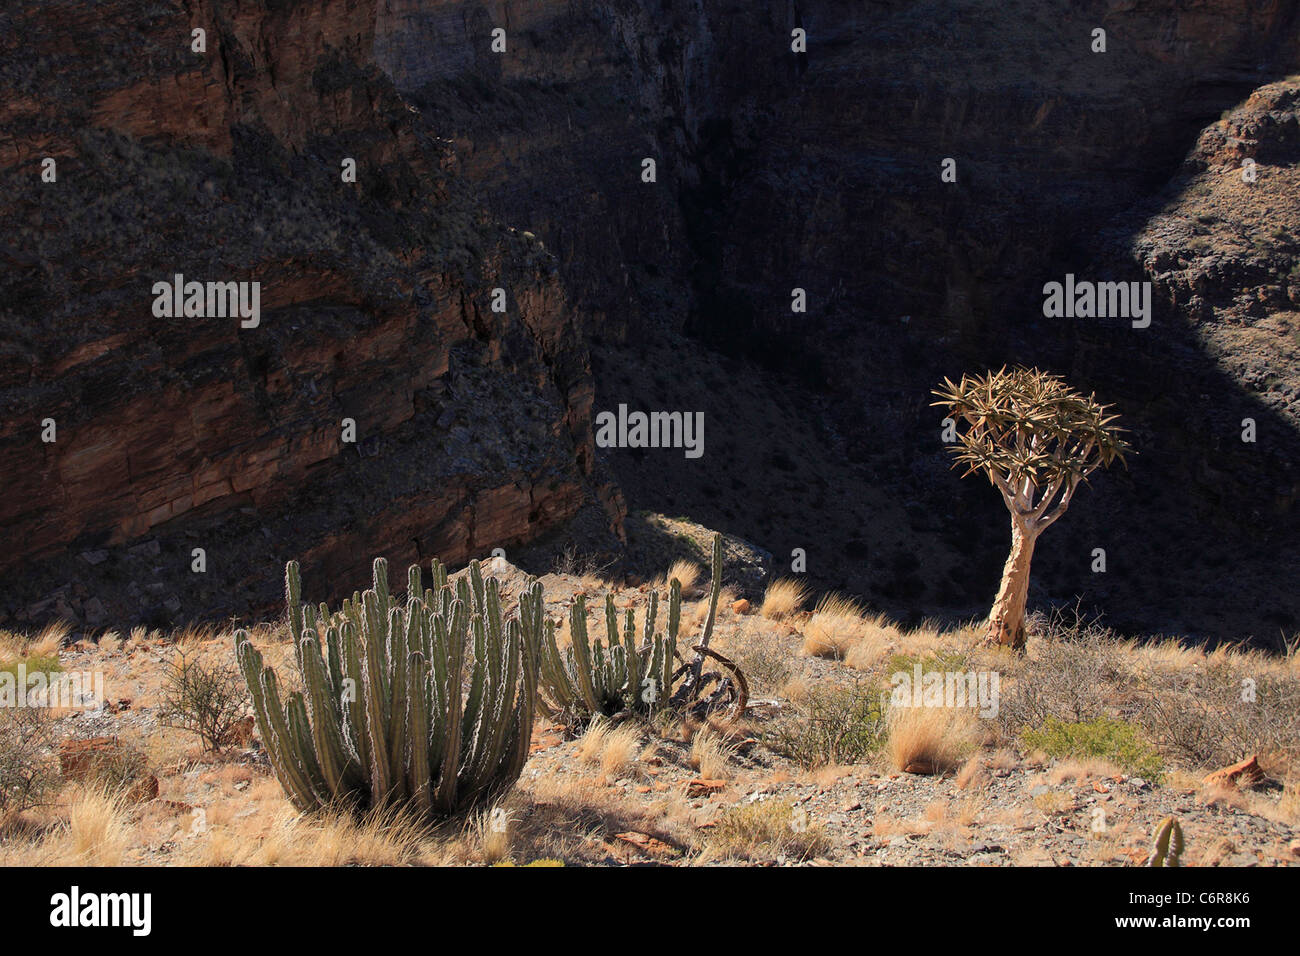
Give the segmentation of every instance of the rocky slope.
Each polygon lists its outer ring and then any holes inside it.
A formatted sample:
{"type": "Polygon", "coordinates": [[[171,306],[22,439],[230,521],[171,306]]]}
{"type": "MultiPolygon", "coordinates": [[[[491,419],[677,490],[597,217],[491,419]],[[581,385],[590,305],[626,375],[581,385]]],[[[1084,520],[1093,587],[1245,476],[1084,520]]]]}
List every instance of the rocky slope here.
{"type": "Polygon", "coordinates": [[[1291,242],[1268,237],[1268,255],[1228,238],[1282,228],[1296,145],[1285,78],[1300,56],[1300,5],[1292,0],[1001,0],[662,0],[417,0],[154,3],[100,4],[93,29],[73,3],[27,4],[5,14],[3,204],[14,229],[3,248],[6,344],[0,462],[15,484],[0,506],[10,562],[33,559],[3,612],[99,618],[77,602],[102,589],[125,614],[208,615],[267,605],[282,557],[306,552],[326,572],[356,578],[368,552],[449,558],[538,539],[615,555],[622,485],[632,508],[688,515],[786,557],[801,547],[816,585],[848,589],[905,618],[984,611],[1005,557],[1005,515],[993,491],[951,475],[928,392],[941,377],[1014,360],[1052,367],[1119,408],[1140,452],[1127,470],[1100,477],[1039,549],[1033,602],[1082,600],[1128,630],[1269,641],[1300,626],[1300,595],[1275,586],[1275,565],[1297,559],[1295,356],[1289,345],[1291,242]],[[257,332],[218,321],[159,322],[147,313],[149,283],[177,272],[263,280],[267,318],[257,332]],[[626,402],[631,408],[704,410],[706,456],[592,448],[590,414],[626,402]],[[1043,318],[1041,286],[1066,274],[1156,282],[1154,324],[1043,318]],[[1235,188],[1232,166],[1255,151],[1262,174],[1253,189],[1235,188]],[[62,157],[59,186],[38,185],[43,155],[62,157]],[[187,569],[196,546],[214,552],[202,586],[187,569]],[[363,442],[340,449],[341,418],[355,417],[363,442]],[[208,28],[210,54],[187,52],[192,27],[208,28]],[[338,161],[358,157],[359,184],[339,183],[338,161]],[[42,418],[60,421],[60,443],[38,444],[42,418]],[[484,306],[494,286],[510,290],[505,316],[484,306]],[[1257,420],[1259,441],[1240,442],[1242,418],[1257,420]],[[808,312],[791,313],[791,289],[807,290],[808,312]],[[807,30],[807,53],[790,51],[793,29],[807,30]],[[956,183],[939,179],[945,157],[956,159],[956,183]],[[1091,572],[1097,547],[1107,550],[1107,574],[1091,572]]]}
{"type": "MultiPolygon", "coordinates": [[[[592,386],[587,356],[553,267],[536,242],[488,217],[465,188],[449,144],[431,135],[372,62],[374,4],[141,3],[29,4],[0,14],[4,243],[0,322],[6,332],[0,376],[0,461],[7,612],[20,620],[64,616],[83,624],[225,615],[270,603],[283,559],[299,554],[327,580],[350,581],[373,553],[443,555],[453,561],[535,536],[598,505],[590,424],[592,386]],[[178,274],[201,281],[260,281],[261,325],[242,329],[238,318],[156,318],[152,283],[178,274]],[[57,182],[40,181],[43,157],[57,160],[57,182]],[[206,53],[190,49],[195,28],[206,30],[206,53]],[[357,162],[356,183],[343,181],[343,158],[357,162]],[[490,309],[496,287],[506,289],[506,311],[490,309]],[[192,571],[194,548],[204,549],[205,573],[192,571]],[[45,419],[55,422],[55,442],[41,441],[45,419]],[[355,422],[355,442],[344,441],[346,419],[355,422]]],[[[621,517],[611,498],[610,513],[593,522],[607,536],[621,517]]]]}
{"type": "MultiPolygon", "coordinates": [[[[258,739],[248,731],[220,753],[202,752],[196,737],[165,715],[168,668],[181,654],[208,667],[230,666],[231,636],[207,630],[169,635],[142,630],[66,645],[57,656],[66,674],[102,673],[107,707],[53,718],[45,729],[64,772],[50,784],[60,793],[0,839],[0,865],[53,865],[85,851],[62,825],[82,783],[97,781],[93,765],[76,774],[70,755],[123,748],[139,753],[136,776],[114,785],[128,793],[118,838],[101,840],[80,865],[348,865],[528,863],[545,857],[573,865],[621,865],[1142,866],[1161,820],[1173,814],[1186,834],[1185,866],[1294,866],[1300,863],[1300,807],[1295,780],[1297,660],[1104,641],[1032,639],[1027,659],[972,648],[977,632],[906,632],[861,620],[853,639],[870,652],[839,661],[804,656],[800,647],[818,625],[806,611],[773,621],[722,602],[712,643],[745,667],[755,705],[739,724],[706,726],[662,715],[655,721],[625,720],[611,734],[598,725],[580,737],[542,718],[534,729],[532,751],[517,788],[502,802],[508,826],[495,837],[473,820],[414,834],[393,823],[357,829],[336,818],[297,814],[286,802],[258,739]],[[951,766],[936,774],[901,771],[890,723],[871,710],[899,671],[923,666],[995,668],[1003,674],[992,713],[960,715],[979,729],[951,766]],[[1040,730],[1045,718],[1092,719],[1093,711],[1133,714],[1145,691],[1160,693],[1162,767],[1129,748],[1087,757],[1038,751],[1017,733],[1024,718],[1040,730]],[[1270,776],[1224,783],[1205,778],[1218,765],[1187,758],[1172,742],[1223,745],[1224,719],[1212,702],[1235,698],[1243,674],[1259,678],[1259,726],[1279,733],[1286,751],[1261,759],[1270,776]],[[1196,701],[1187,684],[1206,680],[1208,699],[1196,701]]],[[[608,586],[596,577],[552,574],[542,577],[549,617],[563,617],[579,592],[596,605],[608,586]]],[[[255,639],[286,681],[295,669],[283,622],[258,627],[255,639]]],[[[509,606],[527,576],[504,562],[492,562],[509,606]]],[[[645,587],[611,587],[618,609],[644,609],[649,595],[645,587]]],[[[698,635],[707,606],[700,587],[682,615],[684,632],[698,635]]]]}

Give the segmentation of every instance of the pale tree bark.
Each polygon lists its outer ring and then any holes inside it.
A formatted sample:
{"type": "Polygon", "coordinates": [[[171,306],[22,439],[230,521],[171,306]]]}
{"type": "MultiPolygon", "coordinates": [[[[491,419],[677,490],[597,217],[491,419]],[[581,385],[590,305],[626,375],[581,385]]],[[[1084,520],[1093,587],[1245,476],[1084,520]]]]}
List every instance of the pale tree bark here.
{"type": "Polygon", "coordinates": [[[1026,642],[1024,625],[1033,552],[1038,536],[1065,512],[1078,485],[1086,473],[1063,476],[1049,483],[1038,502],[1033,501],[1038,489],[1027,479],[1017,489],[1005,480],[995,478],[994,482],[1002,492],[1012,519],[1012,538],[1011,549],[1005,565],[999,590],[989,617],[987,643],[1022,650],[1026,642]]]}
{"type": "Polygon", "coordinates": [[[999,590],[990,613],[988,625],[988,643],[1018,649],[1023,648],[1025,641],[1024,624],[1032,558],[1038,532],[1023,519],[1013,514],[1011,550],[1005,565],[999,590]]]}

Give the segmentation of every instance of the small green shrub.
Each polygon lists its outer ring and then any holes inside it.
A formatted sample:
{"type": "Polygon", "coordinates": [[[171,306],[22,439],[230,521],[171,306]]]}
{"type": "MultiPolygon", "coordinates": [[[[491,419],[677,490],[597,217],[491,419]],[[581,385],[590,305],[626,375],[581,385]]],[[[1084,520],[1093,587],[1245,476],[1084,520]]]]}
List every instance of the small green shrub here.
{"type": "Polygon", "coordinates": [[[880,691],[875,685],[864,681],[850,685],[818,685],[794,706],[794,714],[778,721],[766,736],[770,747],[808,769],[835,764],[852,764],[879,750],[887,737],[886,712],[880,691]]]}
{"type": "Polygon", "coordinates": [[[57,654],[47,656],[35,656],[8,662],[0,667],[0,673],[9,673],[17,682],[19,666],[23,666],[25,674],[29,676],[36,673],[52,674],[61,672],[62,668],[57,654]]]}
{"type": "Polygon", "coordinates": [[[968,670],[970,666],[968,655],[960,651],[944,650],[931,653],[917,654],[897,653],[890,658],[885,669],[886,674],[902,673],[913,674],[919,662],[922,674],[961,672],[968,670]]]}
{"type": "Polygon", "coordinates": [[[1107,760],[1120,766],[1127,772],[1145,777],[1158,778],[1163,770],[1163,762],[1158,752],[1145,740],[1139,728],[1125,721],[1107,717],[1078,722],[1066,722],[1050,716],[1041,728],[1031,728],[1023,731],[1021,737],[1027,747],[1043,751],[1052,757],[1081,759],[1098,758],[1107,760]]]}
{"type": "Polygon", "coordinates": [[[811,820],[805,811],[787,801],[761,800],[728,809],[719,816],[716,825],[706,844],[706,856],[724,859],[742,859],[769,858],[781,856],[801,861],[825,852],[830,847],[830,840],[823,826],[811,820]]]}

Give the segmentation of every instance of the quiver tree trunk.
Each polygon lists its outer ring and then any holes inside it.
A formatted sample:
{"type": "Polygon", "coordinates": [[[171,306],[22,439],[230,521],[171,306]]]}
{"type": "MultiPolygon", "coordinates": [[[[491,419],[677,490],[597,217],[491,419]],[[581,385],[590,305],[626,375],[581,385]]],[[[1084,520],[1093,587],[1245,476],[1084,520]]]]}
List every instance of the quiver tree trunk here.
{"type": "Polygon", "coordinates": [[[1018,516],[1013,516],[1011,550],[1005,565],[1000,586],[988,621],[988,643],[1020,649],[1025,645],[1024,623],[1033,550],[1040,528],[1036,528],[1018,516]]]}

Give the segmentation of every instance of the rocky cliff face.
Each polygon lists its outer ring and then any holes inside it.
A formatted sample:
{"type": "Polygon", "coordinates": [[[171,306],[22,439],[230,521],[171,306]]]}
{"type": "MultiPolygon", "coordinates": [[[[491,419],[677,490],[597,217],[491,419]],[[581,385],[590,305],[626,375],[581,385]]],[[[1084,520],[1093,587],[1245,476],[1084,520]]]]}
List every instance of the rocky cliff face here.
{"type": "Polygon", "coordinates": [[[1274,563],[1296,559],[1296,443],[1291,240],[1274,237],[1254,252],[1231,244],[1282,221],[1296,147],[1284,83],[1300,55],[1300,5],[1292,0],[920,0],[408,0],[155,4],[119,0],[97,6],[93,26],[75,3],[28,4],[4,17],[2,174],[5,348],[0,466],[14,479],[0,507],[10,562],[40,560],[8,608],[75,602],[77,587],[157,588],[139,601],[165,613],[213,613],[273,600],[274,565],[301,552],[347,580],[369,554],[462,556],[566,527],[587,551],[602,548],[621,499],[603,470],[612,468],[633,506],[687,515],[785,554],[802,547],[816,585],[849,589],[901,615],[985,611],[1006,551],[1005,516],[993,491],[951,474],[928,392],[941,377],[1014,360],[1053,368],[1119,407],[1140,452],[1127,470],[1100,477],[1039,547],[1034,603],[1081,598],[1125,629],[1267,639],[1300,626],[1300,595],[1273,586],[1274,563]],[[592,405],[706,411],[706,456],[591,447],[592,405]],[[150,283],[173,274],[263,281],[262,329],[219,320],[155,320],[148,311],[150,283]],[[1041,287],[1066,275],[1156,283],[1154,323],[1044,318],[1041,287]],[[1232,165],[1258,148],[1261,179],[1244,189],[1232,165]],[[207,578],[188,573],[189,552],[213,541],[207,578]],[[40,185],[38,161],[60,158],[59,185],[40,185]],[[358,183],[339,182],[341,157],[358,158],[358,183]],[[189,52],[189,30],[208,29],[209,53],[189,52]],[[357,420],[359,443],[339,445],[342,418],[357,420]],[[44,417],[59,422],[57,444],[38,443],[44,417]],[[487,309],[492,288],[508,289],[507,313],[487,309]],[[1259,442],[1240,441],[1244,418],[1257,420],[1259,442]],[[791,312],[792,289],[806,290],[808,311],[791,312]],[[793,29],[807,31],[807,53],[791,52],[793,29]],[[956,160],[956,182],[940,180],[943,159],[956,160]],[[1092,572],[1096,548],[1107,551],[1107,573],[1092,572]]]}
{"type": "Polygon", "coordinates": [[[553,266],[539,243],[490,218],[466,188],[449,144],[432,135],[372,61],[374,5],[354,2],[145,4],[29,4],[0,14],[4,245],[0,297],[4,360],[0,365],[0,457],[5,617],[38,620],[60,614],[88,624],[211,616],[273,606],[281,562],[299,554],[336,590],[351,590],[373,553],[401,561],[438,554],[451,562],[534,538],[596,505],[590,421],[592,386],[587,356],[553,266]],[[186,280],[260,282],[260,325],[243,329],[239,317],[155,316],[153,283],[186,280]],[[56,160],[57,182],[41,181],[44,157],[56,160]],[[190,48],[197,28],[206,30],[206,52],[190,48]],[[356,162],[356,183],[341,176],[345,157],[356,162]],[[505,289],[504,312],[491,309],[495,288],[505,289]],[[193,570],[198,547],[206,570],[193,570]]]}
{"type": "MultiPolygon", "coordinates": [[[[994,493],[950,474],[927,393],[941,377],[1014,360],[1053,368],[1118,405],[1142,451],[1127,470],[1098,479],[1039,550],[1035,603],[1079,597],[1124,628],[1268,639],[1300,625],[1300,600],[1268,593],[1269,569],[1296,536],[1294,431],[1189,330],[1188,302],[1142,258],[1138,237],[1201,131],[1260,87],[1296,68],[1300,22],[1296,2],[1177,2],[734,0],[539,3],[389,0],[376,23],[377,60],[435,127],[451,138],[497,215],[536,232],[556,254],[567,293],[583,306],[596,358],[597,405],[705,409],[716,440],[700,466],[621,450],[609,456],[633,505],[687,514],[785,553],[803,547],[818,585],[849,588],[900,614],[986,610],[1006,551],[1005,516],[994,493]],[[1116,321],[1044,319],[1041,287],[1066,276],[1156,281],[1157,317],[1145,332],[1116,321]],[[1268,420],[1268,440],[1242,450],[1240,419],[1268,420]],[[508,54],[493,55],[486,36],[496,26],[508,29],[508,54]],[[641,158],[657,159],[658,183],[639,181],[641,158]],[[790,51],[792,29],[807,30],[807,54],[790,51]],[[793,288],[807,290],[808,312],[790,311],[793,288]],[[941,161],[956,159],[956,183],[941,181],[941,161]],[[1094,549],[1107,551],[1107,573],[1092,572],[1094,549]],[[733,359],[696,358],[699,341],[733,359]],[[1105,30],[1106,52],[1093,52],[1095,29],[1105,30]],[[1233,600],[1218,598],[1226,574],[1233,600]],[[1190,410],[1182,398],[1208,396],[1190,410]]],[[[1291,384],[1298,369],[1290,361],[1274,375],[1291,384]]],[[[1268,219],[1270,203],[1254,192],[1255,212],[1268,219]]],[[[1281,169],[1295,159],[1286,149],[1270,162],[1281,169]]]]}

